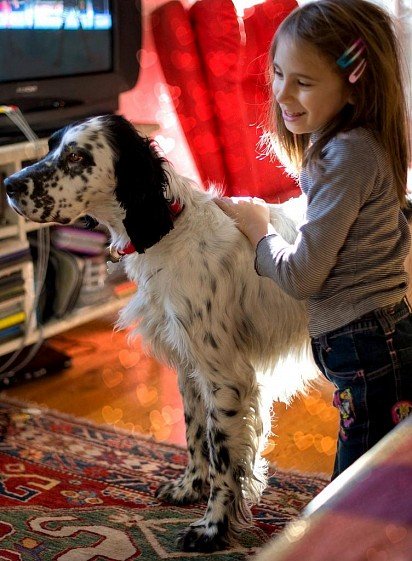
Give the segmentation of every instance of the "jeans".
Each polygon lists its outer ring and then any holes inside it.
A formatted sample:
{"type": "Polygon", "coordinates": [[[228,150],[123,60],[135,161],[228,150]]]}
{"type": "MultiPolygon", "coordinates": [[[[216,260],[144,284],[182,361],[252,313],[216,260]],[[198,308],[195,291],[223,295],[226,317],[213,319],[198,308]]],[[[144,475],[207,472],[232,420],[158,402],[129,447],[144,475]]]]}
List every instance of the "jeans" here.
{"type": "Polygon", "coordinates": [[[412,412],[412,318],[411,307],[405,297],[400,303],[375,310],[336,330],[312,339],[312,350],[316,364],[323,374],[337,388],[334,394],[333,405],[338,409],[340,416],[340,428],[334,469],[332,478],[336,477],[384,436],[399,422],[412,412]]]}

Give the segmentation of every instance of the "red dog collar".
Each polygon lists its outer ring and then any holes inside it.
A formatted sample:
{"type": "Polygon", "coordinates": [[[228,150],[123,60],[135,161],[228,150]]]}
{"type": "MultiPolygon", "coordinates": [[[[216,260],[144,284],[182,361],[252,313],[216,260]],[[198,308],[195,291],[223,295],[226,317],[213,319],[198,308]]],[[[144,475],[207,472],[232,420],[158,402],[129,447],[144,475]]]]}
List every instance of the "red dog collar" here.
{"type": "MultiPolygon", "coordinates": [[[[110,247],[109,252],[110,260],[113,262],[118,262],[125,255],[133,254],[136,250],[133,244],[130,242],[122,249],[118,250],[110,247]]],[[[169,204],[169,209],[174,220],[178,217],[185,207],[179,201],[175,200],[169,204]]]]}

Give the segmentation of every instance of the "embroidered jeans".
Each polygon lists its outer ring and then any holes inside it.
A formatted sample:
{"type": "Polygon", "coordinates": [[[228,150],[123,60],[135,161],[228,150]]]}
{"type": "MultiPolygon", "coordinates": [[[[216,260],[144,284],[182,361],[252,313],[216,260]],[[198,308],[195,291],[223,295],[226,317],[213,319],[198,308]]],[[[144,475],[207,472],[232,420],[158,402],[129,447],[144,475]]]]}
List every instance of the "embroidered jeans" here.
{"type": "Polygon", "coordinates": [[[378,309],[336,330],[312,339],[312,349],[315,360],[320,370],[337,389],[334,394],[333,405],[340,411],[340,428],[336,459],[332,479],[338,475],[369,449],[400,421],[412,412],[412,315],[410,306],[406,298],[397,304],[378,309]]]}

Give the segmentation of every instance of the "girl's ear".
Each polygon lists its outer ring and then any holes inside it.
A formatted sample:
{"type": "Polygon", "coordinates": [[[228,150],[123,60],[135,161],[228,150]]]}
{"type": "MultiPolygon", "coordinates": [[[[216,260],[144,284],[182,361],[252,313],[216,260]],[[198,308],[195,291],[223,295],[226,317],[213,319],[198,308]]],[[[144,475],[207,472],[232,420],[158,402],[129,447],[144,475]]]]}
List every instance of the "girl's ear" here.
{"type": "Polygon", "coordinates": [[[355,90],[354,86],[347,81],[347,78],[343,78],[344,82],[343,86],[344,90],[344,95],[346,99],[347,104],[351,105],[355,105],[356,103],[355,90]]]}
{"type": "Polygon", "coordinates": [[[168,183],[168,177],[163,167],[164,160],[157,153],[151,140],[140,136],[131,123],[119,116],[110,116],[111,143],[117,158],[115,164],[115,174],[117,182],[115,192],[117,198],[126,215],[123,222],[127,233],[137,252],[142,253],[155,244],[173,228],[173,221],[165,194],[168,183]]]}
{"type": "Polygon", "coordinates": [[[354,92],[352,91],[349,96],[347,103],[351,105],[355,105],[355,99],[354,92]]]}

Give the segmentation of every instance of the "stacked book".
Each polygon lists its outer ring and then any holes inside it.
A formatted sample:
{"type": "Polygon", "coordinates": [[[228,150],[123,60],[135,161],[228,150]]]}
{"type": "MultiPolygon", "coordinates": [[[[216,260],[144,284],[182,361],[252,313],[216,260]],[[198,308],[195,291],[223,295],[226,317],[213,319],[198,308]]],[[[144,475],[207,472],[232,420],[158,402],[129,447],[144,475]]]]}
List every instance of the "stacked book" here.
{"type": "Polygon", "coordinates": [[[20,264],[26,261],[30,258],[30,252],[27,243],[14,239],[0,240],[0,344],[23,334],[26,320],[26,315],[24,309],[25,288],[23,275],[20,264]]]}
{"type": "Polygon", "coordinates": [[[105,302],[110,298],[112,294],[110,289],[107,284],[107,268],[105,256],[103,254],[96,256],[83,258],[84,267],[83,268],[82,283],[76,304],[76,308],[98,304],[105,302]]]}
{"type": "Polygon", "coordinates": [[[26,315],[24,311],[24,304],[22,298],[16,297],[18,298],[9,299],[0,303],[0,344],[24,333],[24,326],[26,319],[26,315]]]}
{"type": "Polygon", "coordinates": [[[27,242],[23,242],[14,238],[8,238],[0,241],[0,276],[3,271],[10,267],[21,263],[26,261],[30,259],[30,250],[27,242]]]}
{"type": "Polygon", "coordinates": [[[7,303],[11,300],[20,297],[24,297],[24,281],[21,269],[13,270],[10,272],[4,272],[4,274],[0,276],[0,301],[3,305],[3,303],[7,303]]]}
{"type": "Polygon", "coordinates": [[[107,237],[105,233],[97,231],[92,231],[81,228],[67,226],[60,226],[53,228],[51,238],[54,246],[58,249],[68,251],[76,254],[93,256],[103,254],[105,246],[107,242],[107,237]]]}

